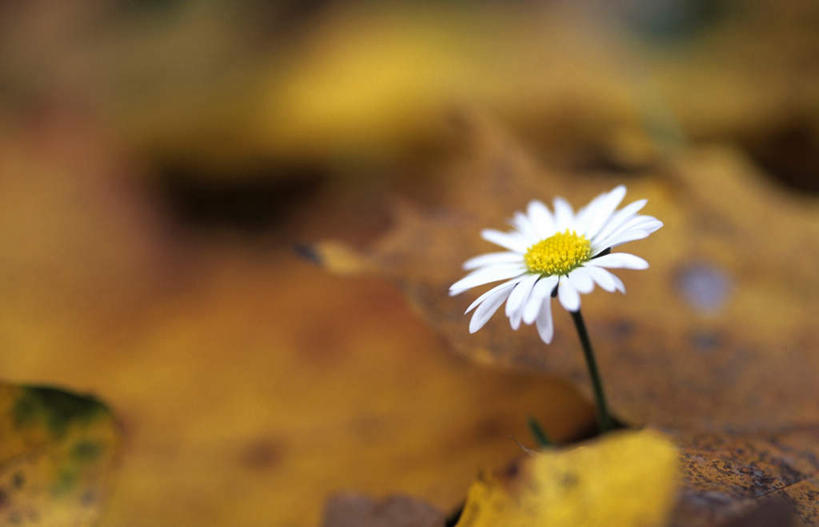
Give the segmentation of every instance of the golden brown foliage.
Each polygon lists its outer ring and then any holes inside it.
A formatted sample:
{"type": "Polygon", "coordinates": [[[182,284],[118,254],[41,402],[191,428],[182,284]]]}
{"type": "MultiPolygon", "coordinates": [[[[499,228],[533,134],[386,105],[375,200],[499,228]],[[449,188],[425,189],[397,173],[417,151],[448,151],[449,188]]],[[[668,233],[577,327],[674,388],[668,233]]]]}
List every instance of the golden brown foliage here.
{"type": "MultiPolygon", "coordinates": [[[[818,283],[813,264],[819,256],[819,209],[772,186],[738,155],[727,149],[689,150],[672,157],[660,172],[630,182],[630,198],[649,198],[648,212],[663,220],[667,227],[646,241],[633,243],[634,250],[649,259],[653,268],[632,277],[624,273],[628,294],[624,299],[601,294],[584,297],[584,303],[614,413],[627,424],[659,426],[676,436],[688,465],[688,487],[682,507],[690,514],[727,516],[741,508],[739,503],[783,490],[786,486],[804,521],[816,518],[815,484],[819,413],[817,336],[811,319],[819,307],[818,283]],[[703,430],[731,446],[736,429],[757,442],[757,452],[692,445],[689,433],[703,430]],[[790,437],[795,429],[798,440],[788,451],[805,459],[799,464],[764,439],[769,435],[790,437]]],[[[398,208],[394,228],[363,253],[362,259],[398,283],[427,322],[444,334],[457,350],[480,362],[561,374],[588,391],[582,359],[570,327],[556,315],[557,335],[554,344],[544,347],[534,331],[512,332],[501,316],[475,335],[468,335],[462,311],[471,298],[448,298],[447,287],[461,275],[460,263],[469,257],[492,249],[478,237],[481,228],[502,225],[505,218],[532,199],[564,194],[580,203],[613,185],[604,175],[587,179],[552,171],[542,171],[490,127],[478,126],[473,151],[449,172],[433,209],[407,205],[398,208]]]]}

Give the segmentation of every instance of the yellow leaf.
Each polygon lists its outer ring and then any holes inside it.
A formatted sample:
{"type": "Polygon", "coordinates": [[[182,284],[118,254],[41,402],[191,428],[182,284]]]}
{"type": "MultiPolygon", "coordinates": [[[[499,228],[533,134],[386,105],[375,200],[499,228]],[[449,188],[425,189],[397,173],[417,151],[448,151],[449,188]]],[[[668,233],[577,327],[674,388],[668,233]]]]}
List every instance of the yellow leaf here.
{"type": "Polygon", "coordinates": [[[0,490],[0,525],[37,523],[52,526],[86,526],[96,524],[100,514],[100,504],[105,497],[108,475],[118,450],[118,429],[109,410],[98,400],[49,387],[0,385],[0,481],[7,482],[0,490]]]}
{"type": "Polygon", "coordinates": [[[648,430],[635,432],[621,432],[587,444],[566,449],[545,451],[534,455],[504,474],[479,479],[472,486],[458,527],[534,527],[538,526],[561,527],[588,527],[597,526],[646,527],[664,524],[673,501],[676,484],[677,454],[674,445],[658,432],[648,430]]]}

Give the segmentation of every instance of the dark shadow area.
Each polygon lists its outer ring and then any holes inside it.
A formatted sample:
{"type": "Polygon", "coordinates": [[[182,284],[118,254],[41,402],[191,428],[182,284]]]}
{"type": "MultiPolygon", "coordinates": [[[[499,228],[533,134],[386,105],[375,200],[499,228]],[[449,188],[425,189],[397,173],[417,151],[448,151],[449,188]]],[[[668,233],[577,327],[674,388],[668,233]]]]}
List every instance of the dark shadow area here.
{"type": "Polygon", "coordinates": [[[771,129],[762,134],[751,135],[741,141],[742,146],[753,160],[761,166],[769,176],[779,183],[790,189],[814,194],[819,192],[819,129],[805,117],[793,116],[783,120],[771,129]]]}
{"type": "Polygon", "coordinates": [[[265,165],[227,175],[195,172],[171,163],[160,164],[156,176],[150,184],[150,191],[158,197],[164,211],[180,226],[193,231],[227,230],[246,235],[259,235],[271,231],[288,218],[304,201],[313,197],[321,188],[323,180],[320,170],[314,167],[265,165]]]}

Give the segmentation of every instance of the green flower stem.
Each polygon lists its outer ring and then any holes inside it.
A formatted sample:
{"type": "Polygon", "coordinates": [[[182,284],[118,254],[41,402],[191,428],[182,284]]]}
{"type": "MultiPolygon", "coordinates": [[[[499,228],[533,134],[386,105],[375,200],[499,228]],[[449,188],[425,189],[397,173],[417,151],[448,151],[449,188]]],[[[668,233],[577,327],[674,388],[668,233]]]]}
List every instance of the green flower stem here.
{"type": "Polygon", "coordinates": [[[539,447],[543,448],[552,446],[552,443],[547,435],[537,420],[530,416],[527,421],[527,423],[531,433],[533,436],[539,447]]]}
{"type": "Polygon", "coordinates": [[[605,433],[613,428],[613,424],[606,401],[601,380],[593,351],[582,315],[579,309],[575,312],[571,312],[572,317],[578,333],[582,345],[587,366],[592,383],[596,402],[597,420],[600,433],[605,433]]]}

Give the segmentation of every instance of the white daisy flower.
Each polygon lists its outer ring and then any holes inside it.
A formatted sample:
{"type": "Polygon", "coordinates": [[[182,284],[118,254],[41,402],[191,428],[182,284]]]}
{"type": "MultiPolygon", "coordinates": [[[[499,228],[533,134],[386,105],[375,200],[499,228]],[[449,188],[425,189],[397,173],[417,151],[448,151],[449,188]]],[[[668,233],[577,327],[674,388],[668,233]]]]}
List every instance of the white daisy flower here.
{"type": "Polygon", "coordinates": [[[517,330],[521,323],[535,324],[542,340],[549,344],[554,336],[550,301],[555,295],[566,310],[576,313],[580,308],[580,294],[590,293],[596,285],[609,292],[626,292],[622,280],[607,270],[612,268],[645,269],[649,266],[643,258],[627,253],[611,253],[612,248],[624,243],[645,238],[664,225],[657,218],[638,214],[647,200],[638,200],[616,211],[626,192],[625,186],[620,185],[609,192],[601,194],[575,214],[567,201],[559,197],[554,199],[554,211],[536,199],[529,203],[526,212],[516,212],[510,223],[515,228],[508,232],[488,229],[481,232],[483,238],[502,247],[505,251],[480,255],[465,262],[463,268],[472,272],[449,287],[449,293],[454,296],[472,288],[499,281],[503,282],[482,294],[469,306],[465,313],[475,310],[469,325],[470,334],[484,326],[501,305],[506,302],[505,312],[513,329],[517,330]]]}

